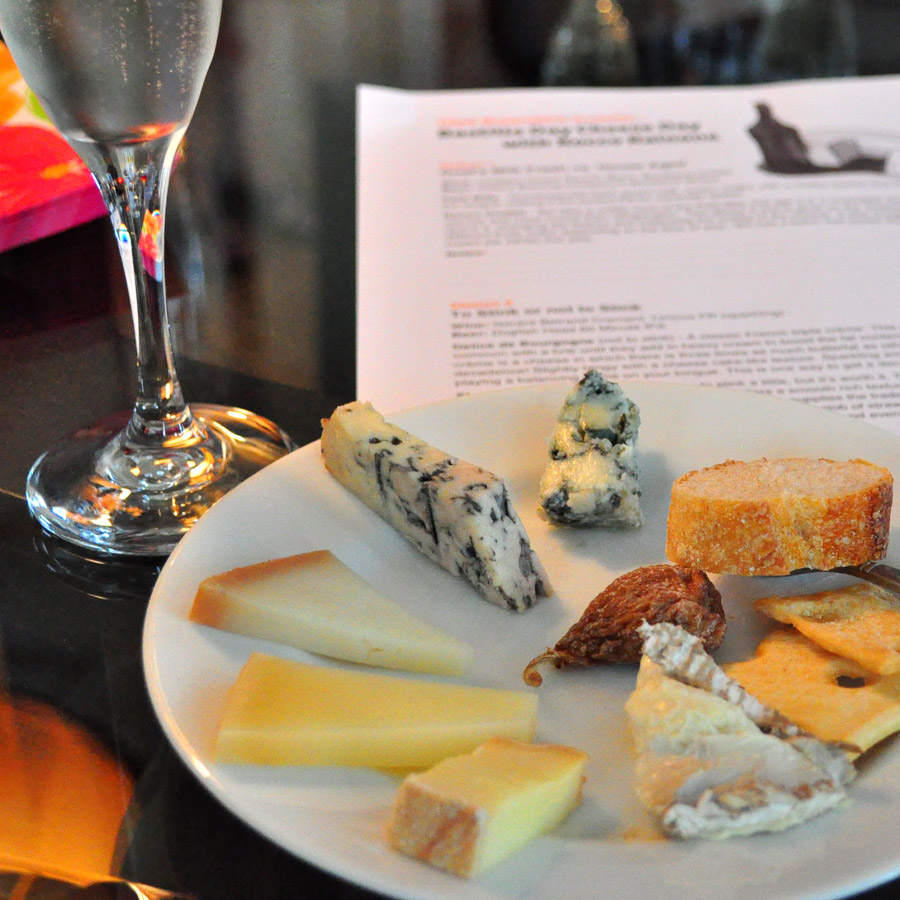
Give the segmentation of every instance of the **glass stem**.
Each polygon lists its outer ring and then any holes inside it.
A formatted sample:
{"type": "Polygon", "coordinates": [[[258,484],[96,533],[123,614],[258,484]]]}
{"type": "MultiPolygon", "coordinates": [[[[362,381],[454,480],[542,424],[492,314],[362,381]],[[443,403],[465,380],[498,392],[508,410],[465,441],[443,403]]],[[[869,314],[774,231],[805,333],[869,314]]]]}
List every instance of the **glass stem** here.
{"type": "Polygon", "coordinates": [[[95,145],[88,161],[106,201],[125,272],[135,334],[137,387],[134,409],[124,437],[126,443],[142,448],[170,446],[191,440],[190,433],[202,427],[191,416],[175,372],[167,316],[164,259],[164,228],[166,197],[173,163],[184,128],[169,135],[146,141],[117,145],[95,145]]]}

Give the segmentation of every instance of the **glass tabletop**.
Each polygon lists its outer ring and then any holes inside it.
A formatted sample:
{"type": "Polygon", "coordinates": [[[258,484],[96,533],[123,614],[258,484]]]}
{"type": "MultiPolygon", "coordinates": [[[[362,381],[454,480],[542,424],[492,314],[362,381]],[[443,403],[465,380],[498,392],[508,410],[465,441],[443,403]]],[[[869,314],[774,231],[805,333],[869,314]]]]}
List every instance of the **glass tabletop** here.
{"type": "MultiPolygon", "coordinates": [[[[254,832],[208,793],[167,742],[149,704],[141,662],[141,639],[147,601],[163,560],[106,560],[85,555],[40,531],[29,515],[20,491],[21,474],[29,459],[28,441],[38,447],[48,423],[32,419],[25,427],[27,439],[5,445],[0,500],[0,740],[0,897],[40,900],[81,895],[62,891],[112,877],[203,900],[295,897],[360,900],[373,894],[310,866],[254,832]]],[[[184,359],[180,361],[186,385],[208,397],[240,398],[279,420],[300,445],[318,438],[320,420],[345,398],[274,383],[184,359]]],[[[24,357],[9,353],[0,367],[0,417],[8,422],[20,403],[30,403],[44,393],[58,363],[52,352],[41,352],[34,338],[3,342],[3,349],[29,344],[24,357]]],[[[127,344],[106,321],[57,330],[54,339],[87,346],[79,368],[69,353],[69,377],[89,379],[95,359],[127,359],[127,344]]],[[[874,900],[893,896],[897,886],[889,884],[860,895],[874,900]]],[[[93,403],[67,413],[87,416],[93,403]]],[[[102,400],[114,406],[117,391],[102,400]]]]}

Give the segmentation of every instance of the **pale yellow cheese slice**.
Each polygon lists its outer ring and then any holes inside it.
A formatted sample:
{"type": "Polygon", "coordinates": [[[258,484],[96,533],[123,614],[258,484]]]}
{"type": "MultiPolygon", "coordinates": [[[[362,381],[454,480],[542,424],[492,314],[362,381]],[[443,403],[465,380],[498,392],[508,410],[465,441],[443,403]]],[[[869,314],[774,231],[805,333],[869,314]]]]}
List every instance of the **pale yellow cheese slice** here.
{"type": "Polygon", "coordinates": [[[534,735],[537,715],[537,694],[406,679],[401,677],[312,665],[258,653],[251,656],[229,692],[214,754],[217,762],[283,765],[327,765],[417,769],[426,768],[446,757],[470,751],[491,736],[506,736],[530,742],[534,735]]]}
{"type": "Polygon", "coordinates": [[[794,626],[815,643],[827,650],[857,662],[865,668],[885,676],[900,672],[900,598],[874,585],[854,584],[843,588],[806,595],[762,598],[756,602],[755,607],[778,621],[794,626]]]}
{"type": "Polygon", "coordinates": [[[759,645],[753,659],[724,666],[725,672],[763,703],[775,709],[802,728],[824,741],[845,742],[864,751],[900,728],[900,675],[881,676],[864,669],[855,662],[825,651],[798,632],[787,629],[770,633],[759,645]]]}
{"type": "Polygon", "coordinates": [[[189,616],[192,621],[241,634],[270,640],[318,654],[381,667],[427,673],[455,675],[463,674],[472,666],[473,648],[443,631],[416,618],[345,565],[329,551],[321,550],[258,563],[209,577],[200,584],[189,616]]]}
{"type": "Polygon", "coordinates": [[[497,737],[486,742],[470,753],[445,759],[430,770],[407,776],[397,794],[389,827],[389,843],[394,849],[461,876],[473,877],[513,853],[535,837],[556,827],[580,802],[587,754],[568,746],[536,745],[497,737]]]}

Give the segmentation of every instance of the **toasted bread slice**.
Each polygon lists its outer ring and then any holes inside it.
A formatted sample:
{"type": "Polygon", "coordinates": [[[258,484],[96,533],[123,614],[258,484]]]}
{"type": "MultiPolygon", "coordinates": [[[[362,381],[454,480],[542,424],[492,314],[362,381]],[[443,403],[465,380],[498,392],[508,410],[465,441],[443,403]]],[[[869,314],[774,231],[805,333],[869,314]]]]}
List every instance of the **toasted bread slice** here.
{"type": "Polygon", "coordinates": [[[754,607],[780,622],[791,625],[819,646],[838,655],[855,661],[868,670],[881,675],[892,675],[900,672],[900,598],[874,585],[854,584],[839,589],[798,596],[773,596],[759,599],[754,607]]]}
{"type": "Polygon", "coordinates": [[[762,459],[746,462],[732,460],[681,476],[673,483],[668,520],[666,554],[673,563],[709,572],[748,575],[783,575],[802,568],[826,570],[883,558],[888,545],[893,478],[888,470],[863,460],[837,461],[800,458],[762,459]]]}

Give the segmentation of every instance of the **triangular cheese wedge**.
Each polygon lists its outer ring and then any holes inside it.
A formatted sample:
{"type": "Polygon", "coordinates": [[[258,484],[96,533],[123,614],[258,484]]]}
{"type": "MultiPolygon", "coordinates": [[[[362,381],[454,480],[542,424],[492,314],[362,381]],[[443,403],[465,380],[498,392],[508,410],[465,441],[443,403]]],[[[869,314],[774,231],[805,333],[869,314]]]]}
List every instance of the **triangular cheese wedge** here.
{"type": "Polygon", "coordinates": [[[281,765],[329,765],[400,769],[422,769],[452,755],[469,752],[490,737],[499,736],[529,741],[534,737],[537,715],[537,692],[527,693],[416,680],[361,671],[311,665],[258,653],[251,655],[228,695],[214,754],[218,762],[281,765]]]}
{"type": "Polygon", "coordinates": [[[200,584],[189,616],[192,621],[241,634],[270,640],[325,656],[387,668],[435,674],[461,675],[471,668],[473,649],[447,633],[416,618],[345,565],[329,551],[322,550],[254,564],[207,578],[200,584]]]}
{"type": "Polygon", "coordinates": [[[664,623],[640,626],[645,646],[636,688],[625,705],[638,757],[635,776],[636,792],[646,808],[658,817],[664,832],[679,838],[721,838],[782,830],[838,806],[846,796],[844,785],[853,778],[853,768],[841,750],[809,736],[744,691],[721,670],[705,652],[700,641],[679,627],[664,623]]]}
{"type": "Polygon", "coordinates": [[[461,876],[473,877],[505,858],[534,838],[558,825],[580,802],[587,754],[567,746],[527,743],[496,737],[479,746],[473,753],[447,758],[428,771],[407,776],[397,794],[388,830],[389,842],[394,849],[461,876]]]}

